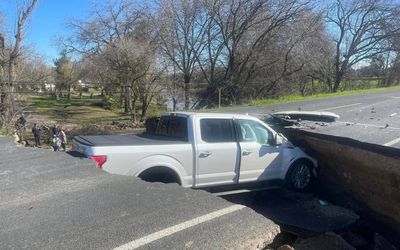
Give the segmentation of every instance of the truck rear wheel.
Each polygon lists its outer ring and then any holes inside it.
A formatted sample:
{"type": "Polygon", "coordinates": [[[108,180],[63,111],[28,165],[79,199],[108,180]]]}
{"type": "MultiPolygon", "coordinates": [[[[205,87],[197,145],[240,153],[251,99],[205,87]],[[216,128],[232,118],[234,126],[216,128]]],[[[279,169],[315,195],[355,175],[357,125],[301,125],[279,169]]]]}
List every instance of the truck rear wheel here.
{"type": "Polygon", "coordinates": [[[151,182],[172,183],[176,183],[180,185],[179,177],[178,176],[174,171],[164,167],[154,167],[147,170],[146,170],[138,176],[138,177],[144,181],[151,182]]]}
{"type": "Polygon", "coordinates": [[[290,167],[286,175],[285,182],[287,187],[290,189],[301,192],[309,191],[312,187],[312,185],[314,180],[313,171],[312,173],[313,168],[313,164],[308,160],[304,159],[300,159],[300,160],[295,161],[290,167]]]}

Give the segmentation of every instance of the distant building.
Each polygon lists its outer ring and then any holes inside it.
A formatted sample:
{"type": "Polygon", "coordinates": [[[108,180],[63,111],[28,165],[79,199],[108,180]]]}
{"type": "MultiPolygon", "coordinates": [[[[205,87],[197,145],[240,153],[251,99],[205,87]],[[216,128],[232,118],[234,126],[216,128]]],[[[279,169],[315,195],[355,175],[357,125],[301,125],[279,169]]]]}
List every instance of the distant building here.
{"type": "Polygon", "coordinates": [[[94,88],[94,85],[93,84],[85,83],[81,80],[78,80],[78,84],[77,86],[85,92],[88,92],[94,88]]]}
{"type": "Polygon", "coordinates": [[[45,83],[44,85],[44,89],[47,91],[51,92],[55,91],[56,85],[53,83],[45,83]]]}

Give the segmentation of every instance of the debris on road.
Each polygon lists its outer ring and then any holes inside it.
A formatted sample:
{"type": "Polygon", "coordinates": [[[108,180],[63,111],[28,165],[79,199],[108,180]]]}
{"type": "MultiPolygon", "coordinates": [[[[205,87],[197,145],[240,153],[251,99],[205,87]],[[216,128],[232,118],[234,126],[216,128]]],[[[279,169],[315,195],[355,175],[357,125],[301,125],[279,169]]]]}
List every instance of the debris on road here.
{"type": "Polygon", "coordinates": [[[276,112],[271,115],[274,116],[274,117],[287,120],[290,121],[296,121],[303,120],[314,121],[329,122],[333,122],[339,119],[340,118],[337,114],[330,112],[326,112],[306,111],[282,111],[280,112],[276,112]]]}
{"type": "Polygon", "coordinates": [[[266,116],[263,120],[277,131],[282,132],[288,128],[307,128],[313,130],[317,129],[317,127],[328,127],[330,123],[336,122],[340,118],[337,114],[330,112],[301,111],[282,111],[280,112],[275,112],[270,115],[266,116]]]}
{"type": "Polygon", "coordinates": [[[393,117],[397,115],[397,113],[391,113],[393,114],[389,115],[389,117],[393,117]]]}

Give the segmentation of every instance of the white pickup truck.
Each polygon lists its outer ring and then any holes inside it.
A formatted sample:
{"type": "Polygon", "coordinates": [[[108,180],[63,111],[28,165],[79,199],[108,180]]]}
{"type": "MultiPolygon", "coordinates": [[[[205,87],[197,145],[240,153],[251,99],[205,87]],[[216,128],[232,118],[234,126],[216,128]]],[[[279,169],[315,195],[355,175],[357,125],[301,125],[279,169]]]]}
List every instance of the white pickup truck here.
{"type": "Polygon", "coordinates": [[[304,190],[310,187],[313,178],[316,174],[316,161],[260,120],[252,116],[235,114],[199,113],[177,112],[179,113],[164,113],[161,117],[155,133],[138,135],[79,136],[73,138],[73,149],[95,160],[100,168],[110,173],[140,177],[144,180],[155,182],[175,182],[185,187],[191,187],[195,188],[217,186],[274,180],[281,180],[290,187],[297,190],[304,190]]]}

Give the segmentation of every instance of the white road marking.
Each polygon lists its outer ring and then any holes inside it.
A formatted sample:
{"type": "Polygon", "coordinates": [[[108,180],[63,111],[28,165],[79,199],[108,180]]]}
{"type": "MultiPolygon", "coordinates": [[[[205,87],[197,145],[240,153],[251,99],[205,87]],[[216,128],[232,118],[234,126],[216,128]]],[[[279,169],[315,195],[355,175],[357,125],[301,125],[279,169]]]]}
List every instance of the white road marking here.
{"type": "Polygon", "coordinates": [[[392,146],[398,143],[400,143],[400,138],[396,138],[398,139],[395,139],[384,144],[382,145],[387,146],[392,146]]]}
{"type": "Polygon", "coordinates": [[[322,109],[316,110],[314,110],[318,112],[323,111],[335,110],[336,109],[345,108],[355,106],[363,104],[361,103],[353,103],[355,104],[351,104],[339,106],[322,109]]]}
{"type": "Polygon", "coordinates": [[[118,247],[114,248],[114,250],[126,250],[135,249],[160,239],[171,235],[181,231],[200,224],[217,218],[230,213],[243,209],[246,206],[240,205],[235,205],[198,217],[184,222],[164,229],[159,231],[143,237],[132,241],[118,247]]]}
{"type": "Polygon", "coordinates": [[[394,96],[390,96],[390,98],[396,99],[400,99],[400,97],[394,96]]]}

